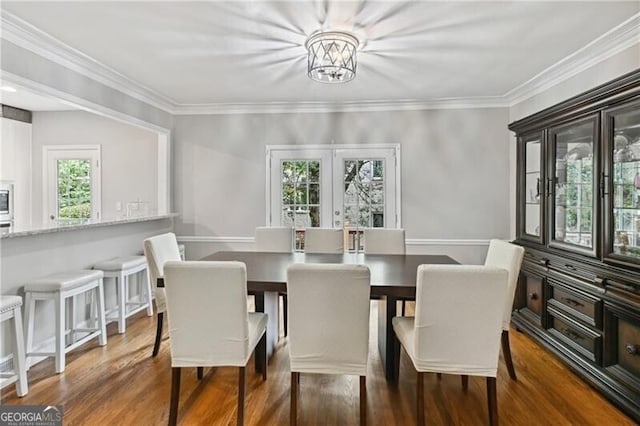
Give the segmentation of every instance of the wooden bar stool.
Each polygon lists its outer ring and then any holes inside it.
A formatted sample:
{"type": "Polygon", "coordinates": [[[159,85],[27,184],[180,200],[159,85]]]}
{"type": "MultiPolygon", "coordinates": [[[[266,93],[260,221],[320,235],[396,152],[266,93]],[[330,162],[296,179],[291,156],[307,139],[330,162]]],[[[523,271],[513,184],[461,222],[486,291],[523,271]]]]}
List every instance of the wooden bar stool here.
{"type": "Polygon", "coordinates": [[[65,354],[92,339],[97,337],[101,346],[106,345],[107,341],[104,300],[103,279],[104,273],[99,270],[78,270],[53,274],[33,281],[24,286],[25,296],[25,321],[27,329],[26,338],[26,347],[27,369],[29,368],[29,357],[44,356],[55,356],[55,367],[56,373],[64,372],[65,366],[65,354]],[[36,301],[45,301],[52,300],[55,304],[55,352],[37,352],[33,350],[33,341],[36,301]],[[96,328],[76,328],[74,299],[76,295],[95,291],[97,305],[96,322],[96,328]],[[69,329],[66,328],[66,299],[70,299],[70,320],[69,329]],[[87,334],[76,341],[76,333],[87,333],[87,334]],[[70,345],[65,345],[65,339],[68,334],[70,338],[70,345]]]}
{"type": "Polygon", "coordinates": [[[28,393],[28,385],[26,371],[23,327],[21,314],[22,298],[19,296],[0,296],[0,322],[13,320],[15,336],[13,355],[13,372],[2,373],[2,377],[16,382],[16,393],[20,398],[28,393]]]}
{"type": "Polygon", "coordinates": [[[152,292],[148,276],[148,269],[145,256],[129,256],[125,257],[121,257],[99,263],[94,265],[94,269],[103,271],[105,279],[112,279],[115,284],[117,296],[116,317],[109,317],[113,310],[106,311],[107,320],[112,320],[114,319],[118,321],[118,333],[123,334],[126,329],[126,319],[140,311],[146,309],[148,317],[153,315],[152,296],[152,292]],[[131,300],[129,297],[130,286],[129,288],[130,276],[137,276],[141,281],[140,292],[138,301],[131,300]]]}

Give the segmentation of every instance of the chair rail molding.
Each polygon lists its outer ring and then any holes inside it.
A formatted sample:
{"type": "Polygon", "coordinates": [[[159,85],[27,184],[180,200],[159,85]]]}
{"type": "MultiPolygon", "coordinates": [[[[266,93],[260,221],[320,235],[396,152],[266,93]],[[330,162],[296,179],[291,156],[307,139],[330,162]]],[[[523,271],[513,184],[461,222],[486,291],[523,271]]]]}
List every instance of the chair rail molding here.
{"type": "MultiPolygon", "coordinates": [[[[406,239],[406,244],[409,246],[488,246],[490,239],[406,239]]],[[[253,237],[226,236],[176,236],[179,243],[216,243],[227,244],[236,243],[255,244],[255,238],[253,237]]]]}

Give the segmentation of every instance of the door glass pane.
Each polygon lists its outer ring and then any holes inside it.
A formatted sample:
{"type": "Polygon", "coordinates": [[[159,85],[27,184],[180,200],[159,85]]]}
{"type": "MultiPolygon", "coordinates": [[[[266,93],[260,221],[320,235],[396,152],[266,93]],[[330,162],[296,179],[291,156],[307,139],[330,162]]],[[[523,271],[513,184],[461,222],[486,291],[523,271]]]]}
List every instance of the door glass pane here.
{"type": "Polygon", "coordinates": [[[59,224],[63,225],[87,223],[91,218],[92,209],[91,202],[91,187],[90,160],[86,159],[65,159],[57,161],[57,216],[59,224]]]}
{"type": "Polygon", "coordinates": [[[564,129],[555,135],[555,193],[555,228],[554,232],[555,240],[589,248],[593,248],[593,224],[592,220],[593,210],[593,154],[594,146],[592,121],[564,129]]]}
{"type": "Polygon", "coordinates": [[[283,226],[289,226],[301,229],[320,226],[320,206],[321,200],[319,183],[320,173],[320,162],[316,160],[297,160],[293,161],[281,161],[281,175],[282,195],[281,204],[282,208],[281,215],[281,222],[283,226]]]}
{"type": "Polygon", "coordinates": [[[628,256],[640,259],[640,110],[614,116],[613,141],[613,212],[614,234],[613,253],[628,256]]]}
{"type": "Polygon", "coordinates": [[[344,228],[384,227],[384,206],[385,202],[384,161],[373,159],[355,159],[344,161],[344,228]]]}
{"type": "Polygon", "coordinates": [[[540,166],[541,152],[541,140],[526,141],[525,148],[525,227],[524,233],[540,237],[541,184],[541,170],[540,166]]]}

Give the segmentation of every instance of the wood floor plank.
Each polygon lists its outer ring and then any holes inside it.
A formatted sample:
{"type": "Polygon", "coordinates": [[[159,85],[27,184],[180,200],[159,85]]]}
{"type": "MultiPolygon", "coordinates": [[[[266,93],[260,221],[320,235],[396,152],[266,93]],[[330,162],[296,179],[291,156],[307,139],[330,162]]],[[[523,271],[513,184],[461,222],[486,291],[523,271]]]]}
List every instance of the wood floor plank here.
{"type": "MultiPolygon", "coordinates": [[[[17,398],[13,384],[2,390],[1,403],[21,405],[64,405],[64,425],[118,424],[123,425],[165,425],[168,419],[171,378],[169,341],[166,334],[157,358],[150,357],[155,334],[155,319],[142,313],[128,320],[126,333],[119,336],[115,322],[108,326],[108,345],[102,348],[92,341],[68,354],[65,373],[55,375],[53,359],[48,359],[32,367],[28,374],[30,387],[27,397],[17,398]]],[[[512,354],[519,381],[510,380],[505,364],[501,358],[497,381],[498,411],[501,425],[630,425],[634,423],[567,368],[560,360],[524,335],[512,329],[510,333],[512,354]]],[[[183,369],[178,423],[184,425],[233,425],[236,421],[237,389],[237,367],[206,369],[202,380],[197,380],[196,369],[183,369]]],[[[377,310],[372,306],[369,366],[367,377],[367,420],[369,425],[415,425],[416,372],[406,354],[402,353],[398,386],[387,385],[377,351],[377,310]]],[[[355,376],[331,376],[302,374],[297,417],[300,425],[353,425],[359,422],[359,378],[355,376]]],[[[425,418],[429,425],[486,425],[488,421],[485,379],[470,376],[468,393],[463,393],[459,376],[445,375],[439,381],[433,373],[425,375],[425,418]]],[[[283,425],[289,423],[289,393],[290,381],[287,339],[282,337],[270,362],[268,379],[265,383],[249,361],[245,415],[247,425],[283,425]]],[[[412,312],[413,305],[409,303],[406,311],[412,312]]]]}

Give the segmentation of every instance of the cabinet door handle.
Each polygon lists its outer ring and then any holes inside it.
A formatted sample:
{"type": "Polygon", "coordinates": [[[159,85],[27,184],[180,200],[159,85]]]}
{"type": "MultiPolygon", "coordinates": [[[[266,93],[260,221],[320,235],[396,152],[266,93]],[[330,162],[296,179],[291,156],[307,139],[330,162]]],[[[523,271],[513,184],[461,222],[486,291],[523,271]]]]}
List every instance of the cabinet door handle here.
{"type": "Polygon", "coordinates": [[[599,189],[600,187],[600,197],[603,199],[604,195],[608,195],[607,187],[608,187],[607,183],[607,179],[608,177],[605,173],[601,173],[600,180],[599,189]]]}
{"type": "Polygon", "coordinates": [[[583,337],[577,333],[570,329],[563,329],[562,332],[568,337],[574,340],[582,339],[583,337]]]}
{"type": "Polygon", "coordinates": [[[626,352],[631,355],[640,355],[640,352],[638,348],[638,345],[628,344],[626,344],[625,347],[626,352]]]}
{"type": "Polygon", "coordinates": [[[576,269],[576,267],[572,265],[568,264],[566,264],[563,266],[567,269],[572,270],[570,271],[575,271],[576,269]]]}
{"type": "Polygon", "coordinates": [[[574,299],[569,298],[565,297],[566,298],[562,298],[565,302],[566,304],[575,306],[576,307],[580,306],[582,307],[585,305],[581,303],[574,299]]]}
{"type": "Polygon", "coordinates": [[[529,293],[528,296],[529,299],[532,300],[537,300],[538,298],[538,297],[537,293],[529,293]]]}
{"type": "Polygon", "coordinates": [[[539,177],[536,180],[536,197],[539,197],[541,194],[541,181],[539,177]]]}
{"type": "Polygon", "coordinates": [[[539,262],[541,265],[546,267],[548,265],[549,261],[549,259],[543,258],[542,257],[539,261],[539,262]]]}

